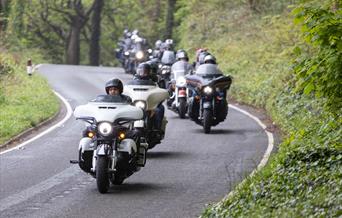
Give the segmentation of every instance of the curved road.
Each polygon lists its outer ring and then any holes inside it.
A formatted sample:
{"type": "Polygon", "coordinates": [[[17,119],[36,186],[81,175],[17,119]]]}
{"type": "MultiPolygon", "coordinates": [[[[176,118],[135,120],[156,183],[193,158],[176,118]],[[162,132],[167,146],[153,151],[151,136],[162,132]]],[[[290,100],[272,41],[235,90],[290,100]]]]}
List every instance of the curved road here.
{"type": "MultiPolygon", "coordinates": [[[[165,110],[169,122],[167,127],[165,139],[153,149],[149,151],[146,165],[142,170],[128,178],[122,186],[111,186],[108,194],[101,194],[97,191],[95,179],[81,171],[78,166],[69,164],[69,159],[77,159],[77,147],[84,125],[81,121],[77,121],[72,117],[60,127],[27,145],[23,149],[19,149],[0,155],[0,217],[157,217],[198,217],[207,203],[214,203],[222,199],[229,191],[258,165],[267,147],[267,138],[265,132],[253,120],[237,111],[230,109],[228,117],[224,122],[213,128],[211,134],[207,135],[203,133],[202,127],[187,119],[182,121],[175,112],[165,110]]],[[[73,108],[88,101],[104,91],[104,85],[106,81],[117,76],[125,82],[131,79],[131,75],[124,74],[123,70],[118,68],[56,65],[43,65],[38,69],[48,80],[53,89],[66,98],[73,108]]]]}

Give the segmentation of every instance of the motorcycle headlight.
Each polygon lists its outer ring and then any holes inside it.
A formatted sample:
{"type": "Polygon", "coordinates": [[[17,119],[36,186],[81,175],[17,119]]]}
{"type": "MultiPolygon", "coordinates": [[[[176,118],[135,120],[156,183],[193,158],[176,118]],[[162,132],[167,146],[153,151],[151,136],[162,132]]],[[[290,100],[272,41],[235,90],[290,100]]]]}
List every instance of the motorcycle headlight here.
{"type": "Polygon", "coordinates": [[[138,51],[136,54],[136,58],[138,59],[142,59],[144,57],[144,53],[142,51],[138,51]]]}
{"type": "Polygon", "coordinates": [[[145,110],[146,106],[146,103],[143,101],[136,101],[134,104],[135,106],[140,108],[144,110],[145,110]]]}
{"type": "Polygon", "coordinates": [[[169,66],[165,66],[163,67],[162,68],[162,74],[165,74],[170,73],[171,68],[169,66]]]}
{"type": "Polygon", "coordinates": [[[179,77],[178,79],[177,77],[177,82],[176,83],[180,85],[185,85],[186,83],[186,79],[183,77],[179,77]]]}
{"type": "Polygon", "coordinates": [[[107,136],[111,134],[113,130],[113,128],[111,124],[107,122],[103,122],[99,124],[98,129],[100,134],[104,136],[107,136]]]}
{"type": "Polygon", "coordinates": [[[210,86],[206,86],[203,91],[204,91],[205,94],[210,94],[214,91],[213,90],[210,86]]]}

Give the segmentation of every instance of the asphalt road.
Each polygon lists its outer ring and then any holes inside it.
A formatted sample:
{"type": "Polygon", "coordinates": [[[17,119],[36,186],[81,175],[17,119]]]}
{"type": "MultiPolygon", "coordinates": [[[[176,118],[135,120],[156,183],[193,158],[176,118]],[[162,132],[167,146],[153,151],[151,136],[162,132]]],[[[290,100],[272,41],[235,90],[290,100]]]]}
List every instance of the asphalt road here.
{"type": "MultiPolygon", "coordinates": [[[[84,124],[71,117],[64,125],[19,149],[0,155],[0,217],[157,217],[198,217],[208,203],[215,203],[221,199],[238,183],[258,165],[267,147],[267,138],[262,128],[253,120],[237,111],[230,109],[228,117],[224,122],[212,128],[212,134],[204,134],[202,127],[187,119],[181,120],[176,113],[166,110],[166,114],[169,122],[166,131],[166,135],[162,143],[149,151],[146,165],[142,170],[128,178],[122,186],[111,186],[108,194],[101,194],[97,191],[95,179],[81,171],[78,166],[69,164],[69,159],[77,159],[77,152],[78,144],[84,124]]],[[[131,75],[124,74],[123,70],[119,68],[54,65],[43,65],[38,69],[48,80],[53,89],[66,98],[73,108],[88,101],[99,94],[104,93],[104,85],[106,81],[116,76],[125,82],[131,79],[131,75]]]]}

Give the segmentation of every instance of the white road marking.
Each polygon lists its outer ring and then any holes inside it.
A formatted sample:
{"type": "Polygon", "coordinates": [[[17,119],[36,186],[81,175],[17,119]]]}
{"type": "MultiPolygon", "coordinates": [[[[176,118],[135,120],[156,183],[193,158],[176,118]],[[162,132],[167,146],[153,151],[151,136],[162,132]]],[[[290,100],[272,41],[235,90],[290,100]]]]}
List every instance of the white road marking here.
{"type": "MultiPolygon", "coordinates": [[[[264,130],[268,138],[268,145],[266,150],[264,154],[262,159],[258,165],[257,168],[252,171],[250,175],[246,177],[243,181],[236,186],[232,191],[228,193],[224,199],[226,199],[233,195],[239,187],[243,185],[247,179],[248,178],[253,176],[256,172],[264,167],[268,161],[274,146],[274,138],[272,133],[266,130],[266,125],[261,122],[260,119],[255,116],[244,110],[239,108],[236,106],[229,104],[229,107],[233,108],[233,109],[238,111],[246,115],[258,123],[264,130]]],[[[219,204],[218,202],[217,207],[219,204]]],[[[223,201],[224,200],[220,201],[223,202],[223,201]]]]}
{"type": "Polygon", "coordinates": [[[62,101],[65,105],[67,109],[67,112],[65,116],[61,121],[44,131],[30,139],[10,149],[4,151],[0,153],[0,155],[15,150],[20,149],[24,146],[30,143],[48,133],[59,127],[60,127],[69,119],[72,114],[72,109],[70,105],[64,97],[55,91],[54,92],[62,101]]]}
{"type": "MultiPolygon", "coordinates": [[[[0,212],[12,206],[20,203],[27,200],[35,195],[47,190],[63,182],[63,180],[72,176],[76,174],[77,172],[74,167],[70,167],[56,175],[40,183],[22,191],[16,194],[10,196],[0,201],[0,212]]],[[[239,108],[233,105],[228,105],[232,108],[246,115],[258,123],[264,130],[267,135],[268,139],[268,146],[264,154],[262,159],[257,167],[249,176],[253,176],[256,172],[265,166],[268,160],[273,149],[274,139],[273,134],[266,130],[266,125],[262,123],[259,119],[246,111],[239,108]]],[[[38,135],[27,141],[13,148],[8,150],[1,153],[0,154],[3,154],[8,152],[19,148],[35,140],[57,128],[61,126],[65,122],[69,119],[72,114],[72,110],[70,105],[59,93],[55,92],[55,93],[63,102],[67,108],[67,113],[63,120],[38,135]]],[[[246,180],[245,179],[232,191],[224,198],[227,198],[234,194],[237,187],[241,186],[246,180]]]]}

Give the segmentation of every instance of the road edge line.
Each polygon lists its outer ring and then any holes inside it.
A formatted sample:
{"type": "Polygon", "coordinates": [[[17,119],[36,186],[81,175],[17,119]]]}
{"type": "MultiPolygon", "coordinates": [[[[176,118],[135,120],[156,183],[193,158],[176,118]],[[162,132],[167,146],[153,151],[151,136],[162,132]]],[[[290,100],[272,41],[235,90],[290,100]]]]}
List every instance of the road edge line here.
{"type": "Polygon", "coordinates": [[[72,110],[71,106],[63,96],[57,92],[53,90],[54,94],[59,98],[60,98],[66,107],[67,111],[66,115],[65,116],[61,121],[42,132],[30,139],[14,147],[9,149],[2,152],[0,152],[0,155],[7,153],[11,151],[19,149],[27,144],[31,143],[32,142],[46,134],[61,126],[70,118],[72,114],[72,110]]]}
{"type": "Polygon", "coordinates": [[[220,202],[225,200],[229,198],[236,193],[239,188],[240,187],[245,183],[247,179],[253,176],[256,172],[260,170],[266,165],[268,161],[274,146],[274,137],[272,133],[268,131],[267,132],[267,127],[259,118],[244,110],[234,105],[230,104],[228,106],[239,112],[249,117],[255,121],[258,125],[262,127],[267,136],[268,140],[268,145],[263,157],[256,168],[243,180],[230,191],[220,202]]]}

